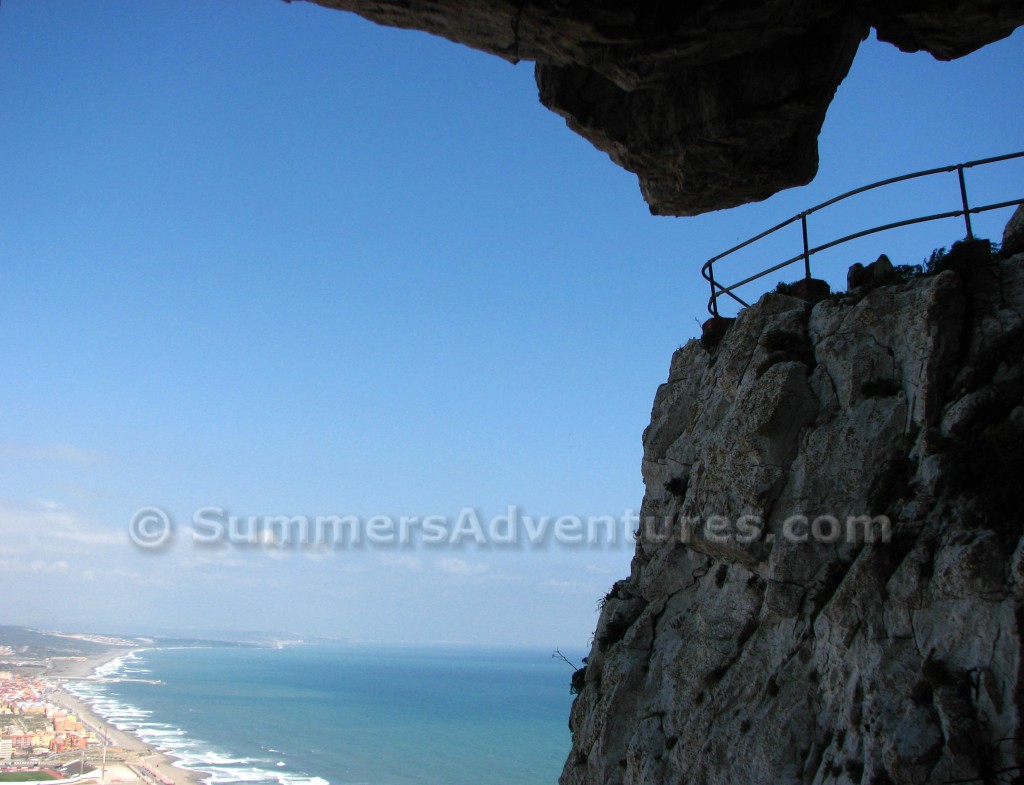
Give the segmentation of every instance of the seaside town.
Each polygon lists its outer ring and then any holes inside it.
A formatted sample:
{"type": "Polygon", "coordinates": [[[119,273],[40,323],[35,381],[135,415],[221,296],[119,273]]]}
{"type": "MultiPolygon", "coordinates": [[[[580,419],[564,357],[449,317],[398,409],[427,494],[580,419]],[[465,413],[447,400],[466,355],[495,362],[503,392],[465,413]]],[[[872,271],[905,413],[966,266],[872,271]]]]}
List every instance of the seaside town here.
{"type": "Polygon", "coordinates": [[[111,733],[96,717],[72,709],[78,703],[59,686],[63,679],[85,675],[104,656],[96,656],[104,650],[108,657],[139,641],[91,636],[41,633],[23,628],[0,627],[0,635],[9,641],[0,644],[0,782],[43,783],[50,785],[82,781],[131,785],[174,785],[175,779],[189,783],[195,780],[157,770],[166,759],[144,745],[128,748],[119,745],[116,731],[111,733]]]}
{"type": "Polygon", "coordinates": [[[98,785],[201,785],[203,774],[176,766],[176,757],[105,720],[63,685],[67,682],[142,682],[156,685],[162,682],[134,674],[102,675],[96,669],[135,650],[158,647],[282,647],[302,642],[297,639],[212,640],[196,638],[171,638],[125,637],[87,633],[71,633],[0,624],[0,785],[6,783],[59,785],[87,780],[98,785]]]}
{"type": "Polygon", "coordinates": [[[18,676],[10,671],[0,671],[0,763],[15,760],[28,761],[55,753],[86,749],[100,744],[101,740],[74,715],[48,701],[53,688],[43,679],[18,676]]]}
{"type": "Polygon", "coordinates": [[[57,784],[82,780],[91,780],[97,783],[139,783],[143,785],[174,785],[174,781],[158,771],[139,755],[114,746],[103,731],[87,724],[84,720],[50,700],[58,689],[45,679],[18,675],[9,671],[0,671],[0,782],[11,781],[25,784],[40,782],[57,784]]]}

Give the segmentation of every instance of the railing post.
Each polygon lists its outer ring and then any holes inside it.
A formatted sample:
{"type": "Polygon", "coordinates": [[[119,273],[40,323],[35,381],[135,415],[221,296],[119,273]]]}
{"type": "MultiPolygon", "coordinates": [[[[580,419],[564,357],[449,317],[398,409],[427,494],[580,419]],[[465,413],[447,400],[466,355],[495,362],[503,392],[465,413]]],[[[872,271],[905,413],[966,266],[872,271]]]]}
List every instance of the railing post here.
{"type": "Polygon", "coordinates": [[[970,216],[964,173],[964,168],[961,163],[957,168],[963,208],[968,240],[974,240],[970,216]]]}
{"type": "Polygon", "coordinates": [[[800,214],[803,240],[803,253],[805,268],[805,279],[810,280],[811,278],[810,261],[808,237],[807,222],[807,214],[805,212],[800,214]]]}
{"type": "Polygon", "coordinates": [[[710,283],[711,291],[711,310],[712,316],[716,318],[719,316],[717,304],[717,296],[715,288],[713,269],[713,262],[709,261],[708,266],[708,279],[710,283]]]}

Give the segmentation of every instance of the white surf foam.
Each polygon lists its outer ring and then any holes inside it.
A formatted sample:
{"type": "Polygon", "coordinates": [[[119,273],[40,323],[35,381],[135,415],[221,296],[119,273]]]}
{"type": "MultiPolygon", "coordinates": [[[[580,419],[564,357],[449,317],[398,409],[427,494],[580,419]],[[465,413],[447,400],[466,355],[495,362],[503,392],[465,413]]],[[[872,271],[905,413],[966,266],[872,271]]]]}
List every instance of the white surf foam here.
{"type": "MultiPolygon", "coordinates": [[[[286,766],[284,761],[271,758],[244,758],[214,748],[208,743],[187,736],[187,730],[152,719],[153,712],[121,701],[110,694],[107,684],[97,679],[110,679],[138,674],[151,674],[138,650],[130,652],[96,669],[93,678],[66,683],[65,689],[88,705],[98,715],[118,730],[131,733],[150,745],[177,758],[179,766],[203,774],[206,785],[230,785],[234,783],[265,783],[269,785],[330,785],[329,781],[321,777],[275,770],[286,766]]],[[[267,750],[280,756],[286,754],[280,750],[267,750]]]]}

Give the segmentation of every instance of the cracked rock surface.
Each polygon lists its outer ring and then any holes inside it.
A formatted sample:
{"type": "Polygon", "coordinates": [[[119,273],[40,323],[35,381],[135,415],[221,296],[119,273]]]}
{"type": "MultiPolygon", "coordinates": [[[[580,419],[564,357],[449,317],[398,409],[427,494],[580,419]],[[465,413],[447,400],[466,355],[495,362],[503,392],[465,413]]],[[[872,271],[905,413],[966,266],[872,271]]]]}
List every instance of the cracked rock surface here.
{"type": "Polygon", "coordinates": [[[874,26],[879,38],[907,51],[927,51],[941,60],[956,58],[1008,35],[1024,22],[1024,5],[1018,0],[698,0],[683,2],[600,0],[310,0],[326,7],[351,11],[383,25],[424,30],[510,60],[534,60],[541,101],[618,164],[638,175],[642,193],[654,214],[691,215],[763,199],[784,188],[808,183],[817,170],[817,137],[834,92],[847,73],[860,42],[874,26]]]}
{"type": "Polygon", "coordinates": [[[574,743],[560,781],[564,785],[699,783],[709,784],[1010,782],[1024,770],[1021,718],[1021,628],[1024,621],[1024,524],[1017,499],[1024,468],[1024,254],[810,305],[774,292],[743,312],[715,350],[692,340],[673,355],[667,383],[659,387],[644,440],[642,519],[630,576],[608,593],[570,720],[574,743]]]}

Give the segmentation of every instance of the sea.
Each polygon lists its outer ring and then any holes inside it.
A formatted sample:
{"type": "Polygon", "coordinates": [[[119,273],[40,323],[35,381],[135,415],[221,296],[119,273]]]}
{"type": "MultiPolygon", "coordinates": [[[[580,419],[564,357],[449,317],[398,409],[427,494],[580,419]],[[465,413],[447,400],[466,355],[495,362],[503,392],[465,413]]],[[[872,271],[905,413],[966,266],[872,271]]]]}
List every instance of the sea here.
{"type": "Polygon", "coordinates": [[[571,744],[567,723],[572,697],[568,692],[572,670],[549,651],[335,644],[319,644],[264,648],[186,648],[137,650],[98,668],[97,676],[125,681],[72,681],[65,686],[111,724],[180,759],[180,766],[201,772],[210,785],[237,783],[286,785],[555,785],[571,744]]]}

